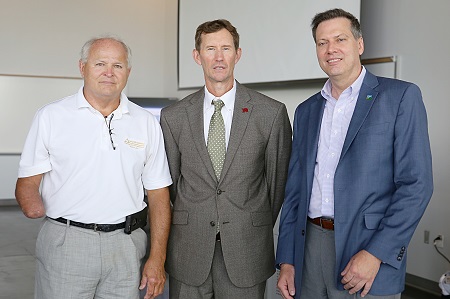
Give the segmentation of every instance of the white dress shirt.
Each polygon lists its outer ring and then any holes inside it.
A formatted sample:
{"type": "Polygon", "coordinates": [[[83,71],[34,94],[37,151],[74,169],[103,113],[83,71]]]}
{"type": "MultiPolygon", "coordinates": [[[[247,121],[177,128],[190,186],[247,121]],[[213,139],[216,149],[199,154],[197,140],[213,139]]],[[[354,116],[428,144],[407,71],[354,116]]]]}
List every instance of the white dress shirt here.
{"type": "MultiPolygon", "coordinates": [[[[229,138],[231,129],[235,99],[236,91],[236,83],[234,83],[232,89],[220,97],[220,98],[225,104],[221,111],[222,116],[224,120],[225,127],[225,131],[226,147],[228,147],[229,138]]],[[[207,144],[209,129],[210,121],[214,112],[214,105],[212,104],[212,100],[219,99],[210,93],[205,86],[205,94],[203,110],[204,116],[204,131],[205,143],[207,144]]]]}
{"type": "Polygon", "coordinates": [[[334,218],[334,177],[350,122],[356,105],[357,100],[366,71],[363,66],[360,75],[354,83],[342,92],[338,99],[333,99],[331,91],[331,81],[328,80],[321,91],[322,95],[326,100],[320,131],[318,146],[311,197],[308,214],[309,218],[323,217],[334,218]]]}

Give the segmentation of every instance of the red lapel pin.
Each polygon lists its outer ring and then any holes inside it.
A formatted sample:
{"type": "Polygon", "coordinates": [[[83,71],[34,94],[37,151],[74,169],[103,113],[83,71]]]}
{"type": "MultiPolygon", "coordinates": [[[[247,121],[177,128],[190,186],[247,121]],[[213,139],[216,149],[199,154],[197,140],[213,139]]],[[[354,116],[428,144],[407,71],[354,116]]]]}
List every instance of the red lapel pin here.
{"type": "Polygon", "coordinates": [[[245,113],[249,112],[248,111],[248,108],[242,108],[242,112],[245,113]]]}

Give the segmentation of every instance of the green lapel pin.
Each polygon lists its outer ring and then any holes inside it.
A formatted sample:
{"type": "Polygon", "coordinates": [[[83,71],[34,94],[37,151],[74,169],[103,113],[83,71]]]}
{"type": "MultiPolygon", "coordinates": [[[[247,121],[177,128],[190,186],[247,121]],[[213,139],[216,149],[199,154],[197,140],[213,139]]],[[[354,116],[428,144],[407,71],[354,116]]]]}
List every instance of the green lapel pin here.
{"type": "Polygon", "coordinates": [[[366,98],[366,100],[372,100],[373,98],[373,96],[371,95],[367,95],[366,98]]]}

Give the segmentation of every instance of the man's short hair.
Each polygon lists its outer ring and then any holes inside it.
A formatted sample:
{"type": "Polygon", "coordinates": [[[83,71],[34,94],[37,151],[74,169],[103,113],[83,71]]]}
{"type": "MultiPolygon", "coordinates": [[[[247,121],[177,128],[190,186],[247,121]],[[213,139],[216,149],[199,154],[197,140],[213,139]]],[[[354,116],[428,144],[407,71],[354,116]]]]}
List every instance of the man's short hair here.
{"type": "Polygon", "coordinates": [[[233,39],[234,46],[236,50],[239,48],[239,35],[236,29],[228,20],[224,19],[216,19],[218,20],[209,21],[202,24],[198,26],[196,31],[195,38],[195,48],[198,52],[200,50],[202,34],[214,33],[219,31],[225,28],[232,35],[233,39]]]}

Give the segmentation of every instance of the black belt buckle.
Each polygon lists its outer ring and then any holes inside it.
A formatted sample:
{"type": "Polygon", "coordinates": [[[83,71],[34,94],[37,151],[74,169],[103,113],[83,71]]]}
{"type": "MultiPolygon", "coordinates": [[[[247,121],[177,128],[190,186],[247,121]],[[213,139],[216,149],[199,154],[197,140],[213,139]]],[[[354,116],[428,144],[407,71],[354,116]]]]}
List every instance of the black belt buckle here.
{"type": "Polygon", "coordinates": [[[148,206],[142,210],[133,214],[126,216],[124,233],[125,232],[127,234],[131,234],[131,232],[139,228],[143,227],[147,224],[148,206]]]}

